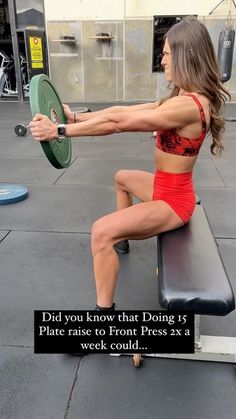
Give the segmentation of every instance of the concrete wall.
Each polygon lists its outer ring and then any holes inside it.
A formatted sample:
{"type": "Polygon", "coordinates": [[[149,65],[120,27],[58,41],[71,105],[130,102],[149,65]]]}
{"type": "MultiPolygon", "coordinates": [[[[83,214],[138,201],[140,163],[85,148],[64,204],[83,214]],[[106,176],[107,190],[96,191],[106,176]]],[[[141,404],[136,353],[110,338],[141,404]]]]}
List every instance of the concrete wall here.
{"type": "MultiPolygon", "coordinates": [[[[218,4],[217,0],[198,0],[197,2],[193,0],[125,0],[101,0],[97,1],[93,0],[67,0],[66,3],[56,0],[44,0],[45,11],[47,20],[83,20],[121,20],[127,18],[149,18],[156,14],[165,14],[169,15],[178,14],[189,14],[208,15],[211,10],[218,4]]],[[[221,6],[217,9],[217,13],[227,10],[229,0],[225,0],[221,6]]]]}
{"type": "MultiPolygon", "coordinates": [[[[56,0],[45,0],[45,13],[49,52],[50,74],[64,102],[94,102],[154,100],[165,94],[167,85],[162,73],[152,73],[153,15],[197,14],[209,29],[216,50],[217,50],[219,33],[222,28],[229,10],[229,4],[227,0],[209,16],[209,12],[217,5],[216,1],[207,0],[203,1],[175,0],[170,1],[162,0],[117,0],[113,2],[109,0],[100,0],[96,2],[92,0],[67,0],[66,5],[56,0]],[[112,37],[112,41],[98,41],[92,38],[99,32],[109,32],[112,37]],[[76,43],[63,43],[59,41],[62,35],[74,35],[76,43]]],[[[227,86],[236,99],[236,69],[234,56],[233,70],[231,79],[227,86]]],[[[232,14],[235,19],[235,9],[232,7],[232,14]]]]}

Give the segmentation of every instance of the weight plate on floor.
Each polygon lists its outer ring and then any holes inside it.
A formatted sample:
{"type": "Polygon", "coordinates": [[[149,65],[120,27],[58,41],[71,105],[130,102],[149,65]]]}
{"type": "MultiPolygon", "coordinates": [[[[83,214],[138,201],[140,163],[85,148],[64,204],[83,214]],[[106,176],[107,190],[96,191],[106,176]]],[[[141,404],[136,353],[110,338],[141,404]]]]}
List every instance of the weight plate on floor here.
{"type": "MultiPolygon", "coordinates": [[[[30,83],[30,90],[29,94],[30,100],[30,105],[32,116],[35,116],[36,113],[40,113],[48,116],[50,120],[55,123],[60,124],[66,123],[66,120],[60,98],[50,79],[44,74],[33,76],[30,83]]],[[[65,139],[46,141],[41,141],[40,143],[44,151],[46,156],[52,165],[58,169],[68,167],[71,161],[71,139],[67,136],[65,139]]]]}
{"type": "Polygon", "coordinates": [[[14,129],[15,132],[17,136],[25,136],[27,132],[27,127],[23,124],[19,124],[15,126],[14,129]]]}
{"type": "Polygon", "coordinates": [[[28,196],[28,189],[26,186],[22,185],[12,184],[8,184],[0,183],[0,205],[4,205],[13,203],[26,199],[28,196]]]}

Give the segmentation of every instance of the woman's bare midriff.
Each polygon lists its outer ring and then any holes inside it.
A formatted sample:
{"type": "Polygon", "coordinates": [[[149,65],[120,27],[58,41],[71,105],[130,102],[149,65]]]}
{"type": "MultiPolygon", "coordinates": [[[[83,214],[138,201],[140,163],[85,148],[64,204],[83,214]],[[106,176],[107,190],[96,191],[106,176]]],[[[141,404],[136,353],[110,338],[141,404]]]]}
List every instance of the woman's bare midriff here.
{"type": "Polygon", "coordinates": [[[155,151],[155,160],[157,169],[161,171],[172,173],[187,173],[192,171],[196,160],[197,156],[192,157],[182,156],[167,153],[161,150],[159,150],[156,146],[155,151]]]}

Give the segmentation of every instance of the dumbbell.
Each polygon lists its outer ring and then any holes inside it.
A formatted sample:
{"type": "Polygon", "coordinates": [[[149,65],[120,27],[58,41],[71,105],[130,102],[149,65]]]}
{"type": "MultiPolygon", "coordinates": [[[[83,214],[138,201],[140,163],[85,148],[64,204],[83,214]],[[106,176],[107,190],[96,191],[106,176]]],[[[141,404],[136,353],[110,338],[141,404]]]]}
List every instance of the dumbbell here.
{"type": "Polygon", "coordinates": [[[27,130],[29,126],[30,125],[26,125],[23,123],[21,124],[19,124],[14,127],[14,130],[17,136],[23,137],[24,136],[27,134],[27,130]]]}

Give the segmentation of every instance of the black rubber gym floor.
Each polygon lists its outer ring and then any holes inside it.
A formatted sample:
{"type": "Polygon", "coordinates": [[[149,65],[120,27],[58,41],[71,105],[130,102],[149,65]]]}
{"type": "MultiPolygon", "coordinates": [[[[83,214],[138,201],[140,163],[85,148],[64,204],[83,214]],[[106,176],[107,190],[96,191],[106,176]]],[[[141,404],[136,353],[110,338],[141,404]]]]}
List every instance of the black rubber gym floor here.
{"type": "MultiPolygon", "coordinates": [[[[71,166],[65,170],[54,169],[46,160],[39,144],[34,142],[29,133],[26,137],[17,137],[14,132],[14,125],[30,120],[29,104],[0,102],[0,182],[23,183],[29,187],[29,198],[13,205],[0,206],[0,283],[0,419],[164,419],[168,417],[176,419],[234,419],[236,410],[236,385],[235,364],[228,364],[145,358],[142,368],[135,370],[130,357],[115,358],[108,355],[89,355],[82,358],[65,355],[33,355],[33,313],[35,309],[68,310],[94,309],[95,294],[90,246],[90,233],[93,222],[102,215],[114,210],[115,206],[113,179],[114,173],[121,168],[134,168],[153,171],[154,167],[152,151],[155,145],[149,133],[122,134],[104,137],[77,138],[73,140],[73,158],[71,166]]],[[[236,123],[228,122],[224,137],[226,151],[220,160],[213,159],[209,151],[210,139],[204,144],[194,171],[196,190],[206,210],[236,295],[236,169],[236,123]]],[[[119,309],[159,310],[156,275],[156,239],[131,242],[131,253],[121,257],[121,272],[116,295],[116,303],[119,309]]],[[[202,316],[202,334],[236,336],[236,311],[225,317],[202,316]]],[[[229,104],[225,111],[228,116],[236,117],[236,104],[229,104]]],[[[104,104],[88,104],[92,110],[103,108],[104,104]]]]}

